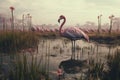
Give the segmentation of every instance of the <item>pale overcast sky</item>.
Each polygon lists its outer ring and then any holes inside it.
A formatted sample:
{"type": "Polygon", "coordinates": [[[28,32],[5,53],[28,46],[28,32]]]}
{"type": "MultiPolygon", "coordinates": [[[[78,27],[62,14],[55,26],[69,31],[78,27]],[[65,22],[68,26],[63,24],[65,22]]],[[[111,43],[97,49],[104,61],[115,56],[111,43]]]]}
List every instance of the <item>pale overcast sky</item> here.
{"type": "Polygon", "coordinates": [[[97,16],[101,14],[103,15],[102,18],[102,23],[110,22],[109,21],[108,16],[112,14],[113,14],[118,17],[120,16],[120,0],[0,0],[0,14],[3,13],[7,13],[5,14],[10,15],[10,12],[9,7],[14,5],[15,9],[14,13],[17,18],[21,18],[22,14],[26,14],[30,13],[32,15],[33,19],[33,23],[36,24],[58,24],[57,19],[58,21],[58,18],[61,14],[66,16],[67,21],[66,24],[67,25],[71,25],[82,24],[86,22],[87,21],[92,21],[96,23],[97,23],[97,16]]]}

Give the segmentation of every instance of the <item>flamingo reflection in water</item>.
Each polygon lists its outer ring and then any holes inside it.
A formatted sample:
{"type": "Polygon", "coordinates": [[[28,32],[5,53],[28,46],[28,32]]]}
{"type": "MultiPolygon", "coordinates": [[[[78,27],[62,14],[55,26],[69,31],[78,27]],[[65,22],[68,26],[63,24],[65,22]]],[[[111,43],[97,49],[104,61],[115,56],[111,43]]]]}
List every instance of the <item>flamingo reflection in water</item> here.
{"type": "Polygon", "coordinates": [[[65,16],[61,15],[58,20],[59,24],[62,19],[63,21],[60,26],[59,29],[59,31],[60,35],[71,40],[72,44],[72,54],[71,59],[74,60],[75,58],[75,41],[77,40],[84,39],[88,41],[89,43],[89,38],[87,34],[86,34],[80,29],[76,27],[70,27],[63,30],[62,28],[66,21],[66,20],[65,16]]]}

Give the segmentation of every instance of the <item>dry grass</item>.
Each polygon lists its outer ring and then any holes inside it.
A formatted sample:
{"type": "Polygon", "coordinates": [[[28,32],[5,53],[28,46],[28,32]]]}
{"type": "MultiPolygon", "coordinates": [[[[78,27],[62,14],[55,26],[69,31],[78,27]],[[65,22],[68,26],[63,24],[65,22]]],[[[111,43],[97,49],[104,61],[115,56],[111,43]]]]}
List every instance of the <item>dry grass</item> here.
{"type": "Polygon", "coordinates": [[[35,33],[31,32],[21,32],[15,31],[17,32],[6,31],[8,32],[0,32],[0,39],[1,37],[0,42],[0,52],[3,53],[8,53],[20,51],[20,50],[28,48],[35,47],[38,45],[39,39],[39,38],[35,33]]]}

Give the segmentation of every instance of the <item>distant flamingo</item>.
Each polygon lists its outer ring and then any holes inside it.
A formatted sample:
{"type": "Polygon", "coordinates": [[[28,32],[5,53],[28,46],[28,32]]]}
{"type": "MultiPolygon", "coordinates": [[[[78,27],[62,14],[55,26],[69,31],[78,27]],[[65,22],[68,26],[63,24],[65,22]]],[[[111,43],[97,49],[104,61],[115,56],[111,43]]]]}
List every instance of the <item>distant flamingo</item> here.
{"type": "Polygon", "coordinates": [[[76,40],[85,39],[89,42],[89,38],[88,35],[87,35],[80,29],[76,27],[70,27],[63,30],[62,29],[63,25],[65,24],[66,20],[65,16],[61,15],[58,20],[59,24],[61,19],[62,20],[63,20],[62,24],[60,26],[59,31],[60,35],[69,39],[72,41],[72,55],[71,59],[76,59],[75,58],[75,42],[76,40]],[[72,58],[72,57],[73,57],[74,58],[72,58]]]}

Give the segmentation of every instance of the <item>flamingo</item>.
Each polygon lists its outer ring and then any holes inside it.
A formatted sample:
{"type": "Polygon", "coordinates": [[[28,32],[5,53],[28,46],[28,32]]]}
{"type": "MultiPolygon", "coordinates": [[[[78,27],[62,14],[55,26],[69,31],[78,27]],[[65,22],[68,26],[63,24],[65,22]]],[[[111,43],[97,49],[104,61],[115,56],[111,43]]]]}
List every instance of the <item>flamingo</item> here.
{"type": "Polygon", "coordinates": [[[60,26],[59,29],[59,33],[62,37],[69,38],[67,39],[71,40],[72,44],[72,55],[71,59],[76,59],[75,58],[75,41],[77,40],[84,39],[88,41],[89,43],[89,38],[87,34],[86,34],[80,29],[76,27],[70,27],[63,30],[62,29],[62,28],[66,21],[66,19],[64,15],[60,15],[58,20],[59,24],[62,19],[63,21],[60,26]],[[73,57],[74,58],[72,58],[72,57],[73,57]]]}

